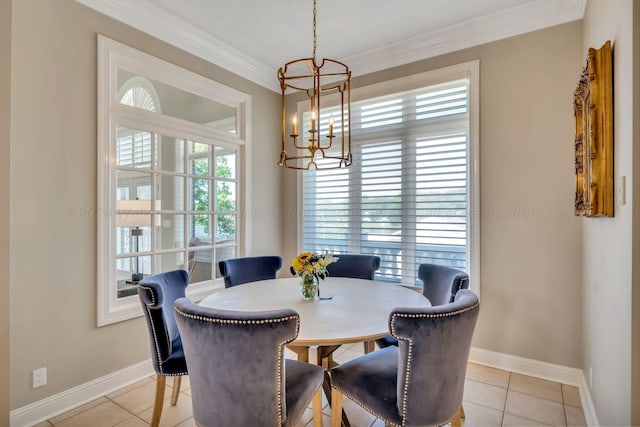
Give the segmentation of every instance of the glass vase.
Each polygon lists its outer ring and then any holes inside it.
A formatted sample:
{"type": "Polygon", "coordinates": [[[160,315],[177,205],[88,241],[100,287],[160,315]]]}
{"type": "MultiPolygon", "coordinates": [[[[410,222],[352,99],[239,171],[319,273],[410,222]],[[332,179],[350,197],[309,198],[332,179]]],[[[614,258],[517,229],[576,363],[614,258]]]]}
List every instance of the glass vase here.
{"type": "Polygon", "coordinates": [[[301,294],[304,300],[311,300],[315,298],[317,294],[318,288],[318,282],[316,277],[312,275],[302,276],[300,278],[299,286],[301,294]]]}

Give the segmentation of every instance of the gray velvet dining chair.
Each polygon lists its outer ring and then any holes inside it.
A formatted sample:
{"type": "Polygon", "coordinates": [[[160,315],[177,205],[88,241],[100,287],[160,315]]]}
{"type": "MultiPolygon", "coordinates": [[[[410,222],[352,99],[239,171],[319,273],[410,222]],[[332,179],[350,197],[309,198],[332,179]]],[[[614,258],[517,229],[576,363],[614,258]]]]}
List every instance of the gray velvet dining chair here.
{"type": "Polygon", "coordinates": [[[188,372],[180,335],[174,317],[173,304],[177,299],[185,296],[185,290],[188,284],[188,273],[184,270],[174,270],[145,277],[138,285],[138,293],[148,328],[153,366],[156,373],[156,384],[154,404],[151,422],[151,426],[159,426],[163,406],[166,381],[167,376],[174,377],[171,401],[172,407],[177,404],[182,376],[187,375],[188,372]]]}
{"type": "Polygon", "coordinates": [[[276,278],[277,271],[281,269],[282,265],[282,257],[278,256],[258,256],[256,257],[245,257],[230,259],[219,261],[218,266],[225,283],[226,288],[246,283],[251,282],[276,278]]]}
{"type": "Polygon", "coordinates": [[[374,255],[352,254],[336,254],[337,261],[327,266],[328,276],[331,277],[338,277],[357,278],[370,280],[374,280],[375,276],[375,272],[380,268],[380,257],[374,255]]]}
{"type": "MultiPolygon", "coordinates": [[[[380,257],[375,255],[353,254],[336,254],[337,261],[327,266],[328,277],[336,277],[355,278],[369,280],[375,280],[375,272],[380,268],[380,257]]],[[[318,356],[322,359],[323,365],[329,369],[334,365],[333,358],[333,354],[340,346],[326,346],[318,348],[318,356]]],[[[374,350],[375,346],[375,341],[366,341],[364,344],[364,352],[368,353],[374,350]]]]}
{"type": "Polygon", "coordinates": [[[461,409],[466,371],[471,342],[479,311],[479,303],[476,294],[469,290],[462,290],[456,294],[454,302],[439,306],[420,308],[395,308],[389,316],[389,329],[392,336],[398,340],[399,346],[390,346],[359,357],[332,369],[331,374],[332,398],[332,426],[340,427],[343,396],[347,396],[357,404],[389,425],[396,426],[410,426],[443,425],[451,421],[452,427],[460,426],[461,409]]]}
{"type": "Polygon", "coordinates": [[[189,370],[194,421],[200,427],[229,426],[294,426],[299,421],[308,405],[312,400],[315,427],[322,426],[322,406],[321,387],[323,380],[323,368],[294,360],[285,359],[284,352],[285,345],[297,337],[299,329],[299,314],[292,309],[253,312],[222,310],[195,305],[184,297],[175,302],[174,308],[177,324],[183,340],[185,354],[189,370]]]}
{"type": "MultiPolygon", "coordinates": [[[[469,285],[469,278],[468,274],[460,270],[446,266],[426,263],[419,265],[418,274],[423,284],[423,295],[428,298],[432,306],[436,306],[446,304],[453,301],[458,291],[462,289],[468,289],[469,285]]],[[[397,345],[397,340],[390,336],[387,336],[376,340],[378,347],[383,348],[392,345],[397,345]]]]}

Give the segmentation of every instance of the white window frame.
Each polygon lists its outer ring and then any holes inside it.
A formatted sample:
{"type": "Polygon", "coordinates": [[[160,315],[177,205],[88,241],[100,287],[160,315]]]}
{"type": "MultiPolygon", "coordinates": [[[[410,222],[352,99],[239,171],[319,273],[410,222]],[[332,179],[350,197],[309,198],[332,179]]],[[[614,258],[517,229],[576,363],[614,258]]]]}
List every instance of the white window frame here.
{"type": "MultiPolygon", "coordinates": [[[[469,205],[467,211],[467,221],[469,225],[467,229],[468,249],[470,288],[479,295],[481,278],[480,273],[480,177],[479,148],[480,144],[479,115],[480,60],[472,61],[412,75],[351,90],[351,103],[400,92],[407,91],[460,79],[468,79],[469,85],[469,94],[468,98],[469,118],[468,140],[469,144],[468,156],[469,173],[467,185],[467,191],[469,195],[469,205]]],[[[303,199],[303,188],[302,173],[297,178],[298,200],[298,212],[304,212],[303,199]]],[[[298,215],[297,233],[298,237],[297,250],[300,253],[303,249],[302,231],[304,215],[298,215]]],[[[297,105],[298,117],[303,117],[304,113],[310,110],[309,103],[301,100],[297,105]]],[[[339,103],[338,98],[332,99],[328,95],[325,99],[326,104],[339,103]]],[[[412,284],[400,283],[405,287],[412,284]]]]}
{"type": "MultiPolygon", "coordinates": [[[[98,162],[97,239],[97,325],[103,326],[143,315],[137,295],[117,299],[115,260],[116,220],[115,197],[117,186],[115,177],[116,161],[115,151],[116,125],[131,126],[141,123],[150,131],[160,134],[174,134],[178,129],[181,138],[207,143],[221,147],[227,146],[238,151],[237,176],[238,180],[237,197],[238,210],[237,225],[238,256],[244,255],[251,244],[251,217],[240,214],[251,210],[250,202],[251,162],[251,96],[145,53],[99,35],[98,42],[98,162]],[[119,104],[116,72],[120,67],[138,75],[176,87],[234,108],[236,112],[236,133],[226,132],[184,120],[119,104]]],[[[187,287],[187,297],[196,301],[216,290],[224,287],[223,279],[215,279],[197,283],[187,287]]]]}

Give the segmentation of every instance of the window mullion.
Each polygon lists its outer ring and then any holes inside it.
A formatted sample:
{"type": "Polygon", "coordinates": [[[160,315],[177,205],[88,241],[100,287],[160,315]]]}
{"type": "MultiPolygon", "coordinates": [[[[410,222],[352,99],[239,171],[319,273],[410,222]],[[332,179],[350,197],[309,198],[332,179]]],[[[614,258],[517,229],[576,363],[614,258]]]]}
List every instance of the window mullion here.
{"type": "MultiPolygon", "coordinates": [[[[348,233],[347,252],[352,253],[360,253],[363,233],[362,225],[362,169],[361,162],[354,162],[350,168],[349,175],[349,202],[347,215],[349,220],[348,233]]],[[[355,144],[353,155],[357,158],[362,158],[362,144],[355,144]]]]}
{"type": "Polygon", "coordinates": [[[416,162],[416,142],[415,137],[411,136],[411,126],[416,123],[416,108],[415,95],[409,94],[405,97],[403,110],[405,123],[403,128],[402,143],[402,172],[401,176],[402,188],[402,200],[401,255],[402,262],[401,273],[401,283],[413,285],[416,283],[417,270],[416,263],[416,162]]]}

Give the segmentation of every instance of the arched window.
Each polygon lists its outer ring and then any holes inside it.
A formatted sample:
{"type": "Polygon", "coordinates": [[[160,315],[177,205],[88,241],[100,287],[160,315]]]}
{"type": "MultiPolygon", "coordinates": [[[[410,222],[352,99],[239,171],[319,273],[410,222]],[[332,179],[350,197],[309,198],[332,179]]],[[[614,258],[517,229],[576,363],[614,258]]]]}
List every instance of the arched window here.
{"type": "Polygon", "coordinates": [[[127,80],[118,92],[119,104],[127,105],[149,111],[161,113],[161,111],[159,99],[156,91],[152,83],[146,78],[140,76],[136,76],[127,80]]]}

